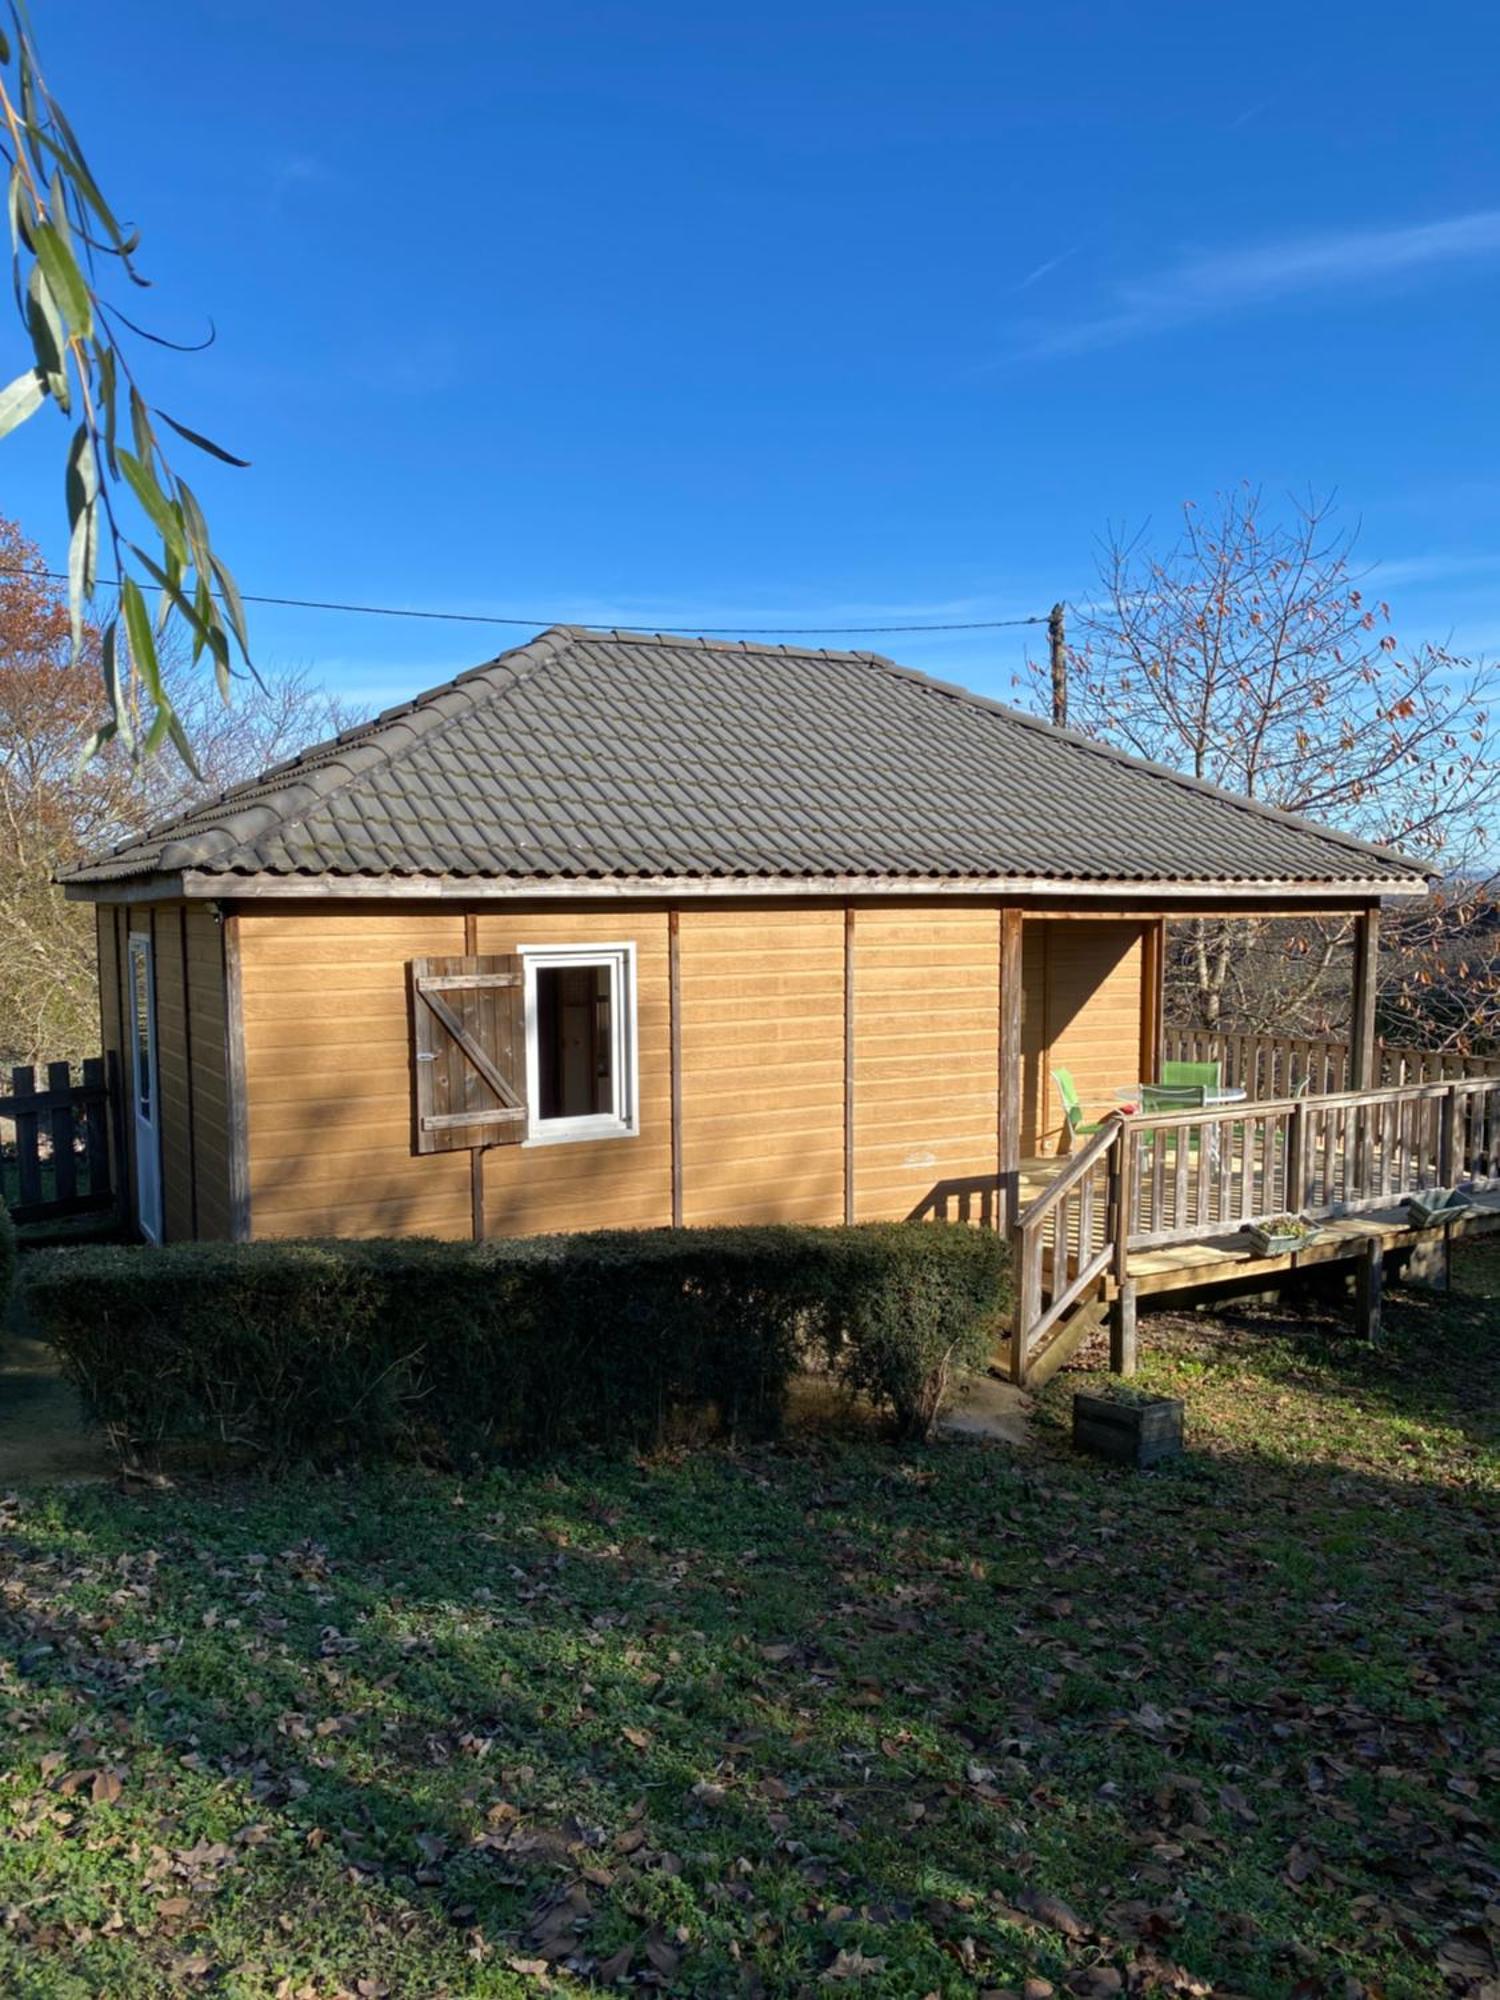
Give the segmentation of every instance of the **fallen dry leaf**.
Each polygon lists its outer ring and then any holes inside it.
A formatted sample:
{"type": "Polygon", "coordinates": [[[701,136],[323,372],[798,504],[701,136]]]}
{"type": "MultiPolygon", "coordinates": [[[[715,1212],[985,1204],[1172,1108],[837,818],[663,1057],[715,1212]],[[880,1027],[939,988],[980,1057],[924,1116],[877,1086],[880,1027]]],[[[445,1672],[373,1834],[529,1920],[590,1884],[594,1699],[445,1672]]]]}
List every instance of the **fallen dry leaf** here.
{"type": "Polygon", "coordinates": [[[866,1955],[858,1946],[839,1950],[833,1961],[820,1977],[826,1982],[854,1980],[884,1972],[888,1960],[883,1956],[866,1955]]]}

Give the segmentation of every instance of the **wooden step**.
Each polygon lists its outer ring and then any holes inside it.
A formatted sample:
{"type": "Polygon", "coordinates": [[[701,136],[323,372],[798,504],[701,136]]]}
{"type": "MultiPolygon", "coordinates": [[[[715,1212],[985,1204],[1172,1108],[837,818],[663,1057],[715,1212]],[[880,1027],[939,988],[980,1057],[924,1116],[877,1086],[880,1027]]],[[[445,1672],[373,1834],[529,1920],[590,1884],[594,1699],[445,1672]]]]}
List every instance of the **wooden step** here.
{"type": "Polygon", "coordinates": [[[1053,1332],[1041,1350],[1030,1358],[1025,1385],[1028,1390],[1038,1389],[1072,1358],[1084,1341],[1105,1322],[1109,1308],[1105,1299],[1094,1297],[1083,1301],[1053,1332]]]}

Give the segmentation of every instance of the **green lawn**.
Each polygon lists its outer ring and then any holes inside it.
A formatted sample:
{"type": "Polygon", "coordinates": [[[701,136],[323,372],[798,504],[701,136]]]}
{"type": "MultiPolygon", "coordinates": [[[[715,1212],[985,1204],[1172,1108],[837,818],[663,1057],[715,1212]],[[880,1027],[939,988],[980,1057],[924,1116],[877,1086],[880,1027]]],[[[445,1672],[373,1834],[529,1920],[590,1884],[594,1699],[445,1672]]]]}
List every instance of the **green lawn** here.
{"type": "Polygon", "coordinates": [[[1378,1356],[1289,1316],[1144,1320],[1145,1382],[1187,1398],[1193,1452],[1178,1470],[1131,1477],[1073,1459],[1064,1436],[1069,1376],[1046,1394],[1033,1453],[822,1442],[637,1465],[591,1462],[464,1481],[418,1473],[121,1498],[105,1487],[26,1492],[0,1514],[0,1990],[9,1995],[411,1996],[576,1993],[616,1980],[675,1994],[960,1995],[1050,1980],[1061,1991],[1349,1999],[1492,1993],[1500,1887],[1496,1535],[1500,1258],[1472,1250],[1450,1300],[1397,1299],[1378,1356]]]}

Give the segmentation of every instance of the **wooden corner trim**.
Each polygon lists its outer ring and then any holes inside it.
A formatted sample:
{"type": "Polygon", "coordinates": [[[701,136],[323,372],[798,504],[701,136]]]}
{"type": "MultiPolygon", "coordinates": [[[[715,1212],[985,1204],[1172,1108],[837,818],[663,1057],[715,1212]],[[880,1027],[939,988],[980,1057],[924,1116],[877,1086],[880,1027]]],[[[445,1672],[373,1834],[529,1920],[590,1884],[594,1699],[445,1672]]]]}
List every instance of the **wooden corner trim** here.
{"type": "Polygon", "coordinates": [[[221,945],[225,990],[226,1042],[225,1050],[229,1140],[228,1162],[230,1238],[234,1241],[251,1241],[252,1219],[249,1144],[249,1112],[244,1027],[240,917],[231,913],[221,920],[221,945]]]}

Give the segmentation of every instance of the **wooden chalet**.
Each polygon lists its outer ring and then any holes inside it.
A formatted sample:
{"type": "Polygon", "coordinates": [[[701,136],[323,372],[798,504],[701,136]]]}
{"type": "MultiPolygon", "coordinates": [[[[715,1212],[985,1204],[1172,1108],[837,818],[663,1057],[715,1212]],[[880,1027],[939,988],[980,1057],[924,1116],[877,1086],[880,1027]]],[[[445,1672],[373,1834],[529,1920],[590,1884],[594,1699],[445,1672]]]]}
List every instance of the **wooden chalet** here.
{"type": "Polygon", "coordinates": [[[1374,1031],[1374,970],[1381,904],[1428,893],[1420,864],[1202,784],[870,655],[559,627],[73,871],[66,892],[96,904],[104,1042],[128,1082],[121,1183],[148,1239],[518,1234],[599,1227],[960,1215],[1014,1231],[1021,1260],[1016,1369],[1022,1375],[1082,1304],[1129,1287],[1131,1256],[1222,1236],[1244,1218],[1291,1205],[1360,1208],[1446,1173],[1486,1178],[1490,1088],[1480,1079],[1382,1090],[1374,1031]],[[1114,1102],[1161,1063],[1164,922],[1193,913],[1345,913],[1355,920],[1354,1030],[1332,1093],[1266,1095],[1152,1131],[1114,1102]],[[1052,1070],[1062,1065],[1105,1128],[1069,1156],[1052,1070]]]}

